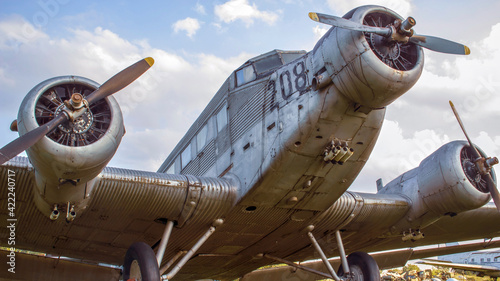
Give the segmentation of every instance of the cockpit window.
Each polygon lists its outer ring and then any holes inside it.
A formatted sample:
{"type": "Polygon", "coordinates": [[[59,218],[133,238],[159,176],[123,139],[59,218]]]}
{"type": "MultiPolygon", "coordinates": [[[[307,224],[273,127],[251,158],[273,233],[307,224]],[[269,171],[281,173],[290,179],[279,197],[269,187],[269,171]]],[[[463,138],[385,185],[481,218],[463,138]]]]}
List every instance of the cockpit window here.
{"type": "Polygon", "coordinates": [[[240,86],[247,83],[252,81],[256,79],[256,75],[254,70],[253,65],[249,65],[237,71],[236,72],[236,86],[240,86]]]}
{"type": "Polygon", "coordinates": [[[285,64],[289,63],[305,55],[305,51],[303,52],[291,52],[285,53],[285,52],[281,54],[282,57],[285,64]]]}
{"type": "Polygon", "coordinates": [[[264,59],[256,60],[254,63],[257,73],[260,74],[282,65],[282,62],[277,52],[274,55],[263,58],[264,59]]]}

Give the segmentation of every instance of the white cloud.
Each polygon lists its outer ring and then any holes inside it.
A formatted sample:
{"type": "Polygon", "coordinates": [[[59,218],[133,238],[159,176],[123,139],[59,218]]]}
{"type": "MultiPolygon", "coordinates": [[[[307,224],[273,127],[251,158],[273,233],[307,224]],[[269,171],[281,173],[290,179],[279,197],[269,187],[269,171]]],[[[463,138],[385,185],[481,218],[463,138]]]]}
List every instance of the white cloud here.
{"type": "Polygon", "coordinates": [[[206,13],[205,9],[203,5],[199,3],[197,3],[195,7],[196,12],[202,15],[206,15],[206,13]]]}
{"type": "Polygon", "coordinates": [[[416,131],[409,137],[403,137],[403,129],[398,122],[385,119],[381,133],[374,150],[360,176],[353,185],[352,190],[376,192],[376,187],[375,183],[378,178],[382,178],[384,185],[388,183],[399,175],[412,169],[418,166],[421,161],[440,147],[451,140],[446,134],[441,134],[429,129],[425,129],[421,131],[416,131]]]}
{"type": "Polygon", "coordinates": [[[32,41],[43,39],[47,39],[47,35],[46,35],[39,29],[33,26],[32,24],[25,20],[21,16],[15,15],[7,18],[4,21],[0,22],[0,34],[4,34],[0,39],[0,50],[11,49],[18,49],[22,45],[26,44],[32,41]]]}
{"type": "MultiPolygon", "coordinates": [[[[17,108],[28,91],[43,80],[60,75],[74,75],[83,76],[102,83],[121,70],[144,57],[151,56],[156,60],[154,66],[137,80],[123,90],[114,95],[123,111],[127,130],[117,153],[110,164],[112,166],[150,170],[156,170],[216,92],[231,72],[252,55],[244,53],[225,59],[208,54],[178,54],[154,48],[145,41],[131,42],[106,29],[97,28],[92,31],[76,29],[66,39],[52,38],[41,32],[39,36],[17,49],[5,48],[0,53],[0,59],[3,63],[0,69],[0,80],[2,103],[0,103],[0,138],[5,144],[17,136],[8,130],[8,126],[17,114],[17,108]]],[[[0,41],[18,43],[17,35],[4,28],[0,28],[0,41]]],[[[12,19],[0,21],[0,26],[8,26],[21,29],[27,20],[12,19]]]]}
{"type": "Polygon", "coordinates": [[[407,17],[412,10],[412,5],[411,0],[327,0],[329,6],[332,10],[339,11],[342,13],[346,13],[354,7],[365,5],[378,5],[386,7],[394,11],[403,17],[407,17]]]}
{"type": "Polygon", "coordinates": [[[178,21],[173,24],[173,26],[174,32],[185,31],[187,36],[191,38],[193,37],[200,28],[200,22],[196,19],[189,17],[186,18],[178,21]]]}
{"type": "Polygon", "coordinates": [[[313,32],[315,36],[315,39],[318,40],[329,30],[329,27],[322,26],[318,25],[317,25],[313,28],[313,32]]]}
{"type": "Polygon", "coordinates": [[[216,5],[214,11],[216,16],[223,22],[228,23],[238,20],[242,21],[248,26],[252,25],[256,19],[261,20],[270,25],[274,24],[278,18],[278,14],[274,12],[264,11],[260,11],[255,4],[251,4],[246,0],[232,0],[220,5],[216,5]]]}

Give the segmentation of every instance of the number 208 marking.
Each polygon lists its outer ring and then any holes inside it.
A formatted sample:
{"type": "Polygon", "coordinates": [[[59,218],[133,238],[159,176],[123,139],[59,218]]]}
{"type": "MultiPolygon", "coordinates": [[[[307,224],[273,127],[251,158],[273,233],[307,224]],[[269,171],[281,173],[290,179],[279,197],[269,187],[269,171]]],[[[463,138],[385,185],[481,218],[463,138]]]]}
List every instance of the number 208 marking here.
{"type": "Polygon", "coordinates": [[[281,87],[281,92],[284,99],[288,99],[295,91],[304,91],[307,86],[307,77],[305,69],[305,65],[303,61],[296,64],[293,68],[294,83],[292,85],[292,76],[288,70],[281,73],[279,78],[281,87]],[[295,86],[295,89],[292,87],[295,86]]]}

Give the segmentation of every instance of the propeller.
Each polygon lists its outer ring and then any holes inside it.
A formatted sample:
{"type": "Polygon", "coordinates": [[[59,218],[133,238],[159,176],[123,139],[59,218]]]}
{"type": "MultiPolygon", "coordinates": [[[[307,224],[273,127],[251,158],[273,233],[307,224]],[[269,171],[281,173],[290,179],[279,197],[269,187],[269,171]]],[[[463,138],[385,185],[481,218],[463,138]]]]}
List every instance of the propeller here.
{"type": "Polygon", "coordinates": [[[319,13],[309,12],[309,17],[313,20],[320,23],[326,24],[345,29],[364,32],[377,34],[388,39],[389,42],[396,42],[405,44],[409,42],[434,51],[451,54],[466,55],[470,55],[470,50],[467,46],[451,41],[433,36],[421,35],[415,34],[412,28],[416,23],[414,18],[410,17],[404,21],[398,21],[386,27],[371,26],[362,24],[339,17],[319,13]]]}
{"type": "Polygon", "coordinates": [[[500,194],[492,177],[490,173],[493,165],[500,163],[497,157],[489,157],[487,158],[482,156],[476,148],[472,143],[467,133],[459,115],[452,101],[449,101],[450,105],[457,120],[471,148],[474,163],[479,174],[484,177],[489,192],[492,197],[495,204],[499,212],[500,210],[500,194]]]}
{"type": "Polygon", "coordinates": [[[149,69],[154,63],[153,58],[149,57],[137,62],[116,74],[104,83],[97,89],[93,92],[85,99],[81,94],[77,93],[72,95],[71,99],[65,102],[65,107],[62,112],[49,122],[21,136],[0,149],[0,166],[6,162],[33,145],[61,124],[69,120],[72,120],[80,116],[88,110],[88,106],[119,91],[127,86],[134,81],[149,69]]]}

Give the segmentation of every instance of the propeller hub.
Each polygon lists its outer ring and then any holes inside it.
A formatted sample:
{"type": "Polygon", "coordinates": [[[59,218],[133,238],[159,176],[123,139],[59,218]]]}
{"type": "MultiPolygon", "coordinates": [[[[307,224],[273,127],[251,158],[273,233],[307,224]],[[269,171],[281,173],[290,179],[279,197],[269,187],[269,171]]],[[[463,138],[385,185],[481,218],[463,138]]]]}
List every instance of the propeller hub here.
{"type": "Polygon", "coordinates": [[[84,106],[84,101],[83,96],[79,93],[73,93],[71,97],[71,101],[70,101],[73,108],[74,110],[79,109],[84,106]]]}
{"type": "Polygon", "coordinates": [[[398,32],[400,26],[396,27],[394,23],[401,25],[401,20],[387,14],[375,12],[365,16],[363,25],[378,28],[382,28],[391,30],[390,34],[387,36],[371,32],[365,32],[365,38],[368,42],[371,48],[378,58],[391,68],[402,71],[407,71],[413,69],[417,63],[418,59],[418,50],[414,44],[404,44],[408,41],[408,37],[398,32]]]}
{"type": "Polygon", "coordinates": [[[400,30],[406,32],[411,32],[411,30],[416,24],[416,20],[412,17],[408,17],[406,20],[401,23],[401,27],[400,30]]]}
{"type": "MultiPolygon", "coordinates": [[[[64,122],[57,127],[66,134],[81,134],[87,132],[91,127],[93,123],[93,115],[91,111],[82,108],[77,116],[73,115],[69,122],[64,122]]],[[[56,115],[60,114],[64,111],[68,111],[66,110],[65,105],[61,105],[56,111],[56,115]]]]}
{"type": "Polygon", "coordinates": [[[486,165],[491,168],[493,166],[497,164],[499,164],[499,159],[497,157],[493,157],[491,158],[487,158],[486,161],[486,165]]]}
{"type": "Polygon", "coordinates": [[[473,154],[472,148],[469,146],[463,148],[461,152],[461,157],[462,167],[464,172],[470,183],[474,185],[476,189],[484,193],[488,192],[487,182],[484,178],[485,174],[482,173],[480,165],[478,165],[478,161],[475,161],[473,154]]]}

